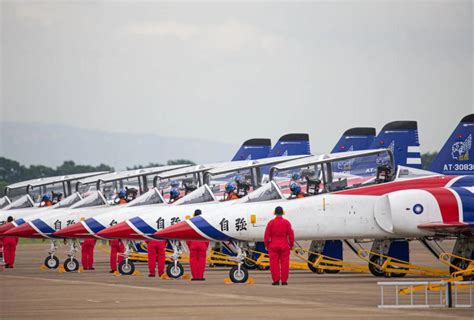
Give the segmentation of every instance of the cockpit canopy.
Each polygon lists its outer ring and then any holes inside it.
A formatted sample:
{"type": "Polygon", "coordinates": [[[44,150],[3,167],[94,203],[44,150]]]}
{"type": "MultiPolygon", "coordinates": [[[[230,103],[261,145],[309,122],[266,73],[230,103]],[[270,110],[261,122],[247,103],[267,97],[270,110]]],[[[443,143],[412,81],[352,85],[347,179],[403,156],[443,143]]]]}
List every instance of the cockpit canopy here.
{"type": "Polygon", "coordinates": [[[105,198],[100,191],[93,191],[92,193],[83,199],[79,201],[70,207],[71,209],[84,208],[96,206],[106,205],[107,203],[106,199],[105,198]]]}
{"type": "Polygon", "coordinates": [[[143,194],[127,205],[131,207],[135,206],[139,206],[157,204],[164,203],[164,200],[161,194],[157,188],[152,188],[152,189],[143,194]]]}
{"type": "Polygon", "coordinates": [[[197,189],[181,198],[175,202],[174,201],[174,205],[182,205],[189,204],[202,203],[214,201],[218,201],[210,189],[208,185],[203,185],[197,189]]]}

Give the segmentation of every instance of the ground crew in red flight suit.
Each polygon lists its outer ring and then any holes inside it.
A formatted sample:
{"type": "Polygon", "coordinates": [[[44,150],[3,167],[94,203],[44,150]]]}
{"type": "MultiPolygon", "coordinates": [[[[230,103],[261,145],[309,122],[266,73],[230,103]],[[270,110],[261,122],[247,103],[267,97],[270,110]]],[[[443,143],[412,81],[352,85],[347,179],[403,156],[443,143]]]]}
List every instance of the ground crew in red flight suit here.
{"type": "Polygon", "coordinates": [[[271,274],[272,274],[273,285],[279,285],[281,280],[281,285],[287,285],[287,283],[289,272],[289,265],[290,251],[294,245],[294,233],[290,222],[282,217],[284,213],[283,208],[279,206],[275,208],[274,214],[277,216],[267,224],[264,236],[264,243],[269,253],[271,274]]]}
{"type": "MultiPolygon", "coordinates": [[[[209,245],[209,241],[185,241],[188,247],[190,252],[190,265],[192,277],[191,281],[205,281],[204,275],[206,264],[206,260],[207,250],[209,245]]],[[[197,209],[194,213],[194,217],[201,215],[201,210],[197,209]]]]}
{"type": "Polygon", "coordinates": [[[117,263],[119,263],[123,261],[124,260],[123,255],[125,248],[123,242],[120,240],[111,240],[109,241],[110,249],[110,266],[111,270],[110,273],[114,273],[117,269],[117,263]]]}
{"type": "Polygon", "coordinates": [[[94,265],[94,252],[95,240],[93,239],[87,239],[82,242],[81,247],[81,259],[82,265],[84,270],[94,270],[93,263],[94,265]]]}
{"type": "MultiPolygon", "coordinates": [[[[18,237],[4,237],[3,240],[4,251],[4,255],[5,267],[8,268],[13,268],[14,266],[16,252],[16,248],[18,243],[18,237]]],[[[13,217],[9,216],[7,219],[8,223],[13,221],[13,217]]]]}
{"type": "Polygon", "coordinates": [[[147,240],[148,259],[149,277],[155,277],[156,271],[156,264],[158,264],[158,276],[160,277],[164,274],[165,268],[166,253],[166,249],[167,241],[165,240],[152,240],[148,241],[147,240]]]}

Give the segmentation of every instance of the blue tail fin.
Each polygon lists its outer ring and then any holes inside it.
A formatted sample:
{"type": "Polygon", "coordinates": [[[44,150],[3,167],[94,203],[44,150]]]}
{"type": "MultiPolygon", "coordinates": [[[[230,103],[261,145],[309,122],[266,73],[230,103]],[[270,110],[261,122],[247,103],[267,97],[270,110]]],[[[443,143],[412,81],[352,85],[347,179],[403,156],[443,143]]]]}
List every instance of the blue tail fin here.
{"type": "Polygon", "coordinates": [[[472,147],[472,143],[474,135],[474,114],[471,114],[464,117],[458,125],[429,167],[430,171],[436,172],[449,175],[474,175],[474,153],[472,147]]]}
{"type": "Polygon", "coordinates": [[[343,152],[348,151],[367,150],[372,143],[375,137],[376,133],[375,128],[365,127],[360,127],[356,128],[353,128],[345,131],[342,136],[333,149],[331,153],[343,152]]]}
{"type": "Polygon", "coordinates": [[[271,139],[262,139],[256,138],[258,139],[252,139],[245,141],[237,152],[232,159],[232,161],[256,159],[266,158],[271,148],[271,139]]]}
{"type": "Polygon", "coordinates": [[[417,122],[415,121],[395,121],[387,124],[383,127],[379,134],[374,140],[369,149],[387,148],[392,150],[394,157],[395,165],[409,166],[415,168],[421,168],[421,161],[420,146],[418,137],[417,122]]]}
{"type": "Polygon", "coordinates": [[[267,157],[287,156],[296,155],[309,155],[310,153],[309,134],[293,133],[292,134],[288,134],[281,137],[269,153],[267,157]]]}

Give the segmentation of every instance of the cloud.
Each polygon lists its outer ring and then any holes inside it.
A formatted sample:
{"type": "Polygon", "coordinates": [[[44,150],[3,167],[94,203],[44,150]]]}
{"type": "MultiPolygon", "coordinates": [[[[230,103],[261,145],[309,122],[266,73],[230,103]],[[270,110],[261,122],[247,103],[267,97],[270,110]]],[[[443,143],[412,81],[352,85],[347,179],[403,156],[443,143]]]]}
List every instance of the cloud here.
{"type": "Polygon", "coordinates": [[[284,38],[275,34],[266,32],[250,24],[231,19],[219,24],[209,25],[200,25],[185,23],[174,21],[150,22],[146,22],[130,25],[126,27],[124,33],[127,35],[137,36],[171,37],[183,41],[193,41],[198,43],[202,46],[223,51],[237,51],[251,49],[256,49],[265,51],[269,53],[275,52],[284,45],[284,38]]]}

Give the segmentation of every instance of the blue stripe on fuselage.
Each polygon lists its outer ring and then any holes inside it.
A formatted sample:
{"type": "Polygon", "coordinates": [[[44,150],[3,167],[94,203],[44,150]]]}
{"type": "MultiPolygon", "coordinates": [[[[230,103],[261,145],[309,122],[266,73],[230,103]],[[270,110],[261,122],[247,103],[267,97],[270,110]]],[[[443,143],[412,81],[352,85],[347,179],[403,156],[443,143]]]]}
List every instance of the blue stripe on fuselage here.
{"type": "Polygon", "coordinates": [[[211,225],[203,218],[199,216],[195,217],[194,217],[190,220],[198,229],[209,237],[216,240],[224,241],[235,240],[235,239],[223,233],[215,228],[211,225]]]}
{"type": "Polygon", "coordinates": [[[92,218],[89,218],[84,221],[87,226],[95,233],[97,233],[102,230],[106,228],[96,220],[92,218]]]}
{"type": "Polygon", "coordinates": [[[139,230],[146,235],[151,235],[158,231],[148,225],[144,220],[138,217],[135,217],[129,220],[138,230],[139,230]]]}
{"type": "Polygon", "coordinates": [[[465,188],[453,188],[453,189],[459,196],[461,200],[463,213],[463,219],[465,223],[470,223],[468,224],[474,223],[474,193],[465,188]]]}
{"type": "Polygon", "coordinates": [[[463,176],[453,183],[450,187],[470,187],[474,186],[474,176],[463,176]]]}
{"type": "Polygon", "coordinates": [[[42,233],[48,235],[50,235],[56,231],[43,221],[40,219],[36,219],[30,222],[42,233]]]}

